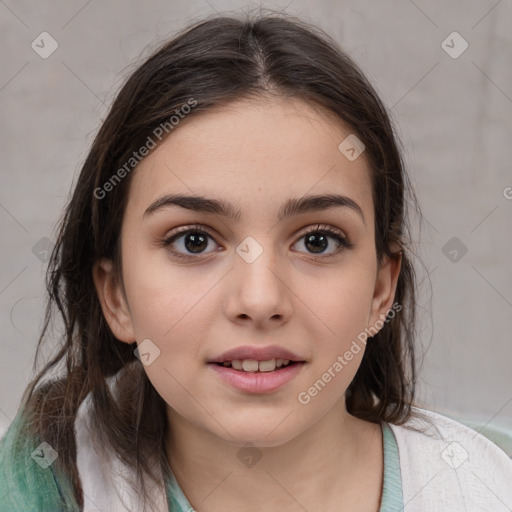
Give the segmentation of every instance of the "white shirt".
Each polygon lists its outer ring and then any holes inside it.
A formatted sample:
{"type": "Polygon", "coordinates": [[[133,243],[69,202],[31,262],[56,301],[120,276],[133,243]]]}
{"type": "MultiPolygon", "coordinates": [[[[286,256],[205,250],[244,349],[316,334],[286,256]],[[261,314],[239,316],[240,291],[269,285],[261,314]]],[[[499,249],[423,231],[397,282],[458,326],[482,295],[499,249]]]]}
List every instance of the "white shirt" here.
{"type": "MultiPolygon", "coordinates": [[[[418,417],[412,417],[402,426],[389,424],[395,436],[398,446],[404,503],[404,512],[510,512],[512,508],[512,460],[492,442],[477,432],[453,420],[439,414],[416,407],[412,409],[418,417]]],[[[139,495],[132,490],[127,481],[135,479],[134,471],[125,465],[105,446],[95,446],[94,437],[88,424],[90,401],[90,395],[80,406],[75,424],[75,432],[77,440],[77,466],[84,493],[84,511],[132,512],[143,508],[139,495]]],[[[151,494],[156,500],[152,512],[167,512],[168,508],[165,488],[163,484],[152,489],[151,494]]]]}

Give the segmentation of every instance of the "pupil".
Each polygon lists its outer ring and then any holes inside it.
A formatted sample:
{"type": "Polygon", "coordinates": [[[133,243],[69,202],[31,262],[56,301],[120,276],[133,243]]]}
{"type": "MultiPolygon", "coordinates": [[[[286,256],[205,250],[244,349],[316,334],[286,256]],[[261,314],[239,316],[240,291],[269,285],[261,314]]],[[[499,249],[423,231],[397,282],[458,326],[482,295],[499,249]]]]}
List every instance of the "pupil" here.
{"type": "Polygon", "coordinates": [[[327,245],[327,236],[323,234],[311,234],[306,237],[306,239],[305,243],[309,250],[308,244],[312,244],[313,248],[312,252],[321,252],[326,249],[327,245]],[[320,239],[318,240],[320,241],[315,243],[315,239],[320,239]]]}
{"type": "Polygon", "coordinates": [[[185,240],[185,244],[186,248],[192,252],[199,252],[204,249],[205,249],[207,245],[207,241],[206,237],[202,234],[188,234],[185,240]],[[194,249],[198,249],[197,251],[194,249]]]}

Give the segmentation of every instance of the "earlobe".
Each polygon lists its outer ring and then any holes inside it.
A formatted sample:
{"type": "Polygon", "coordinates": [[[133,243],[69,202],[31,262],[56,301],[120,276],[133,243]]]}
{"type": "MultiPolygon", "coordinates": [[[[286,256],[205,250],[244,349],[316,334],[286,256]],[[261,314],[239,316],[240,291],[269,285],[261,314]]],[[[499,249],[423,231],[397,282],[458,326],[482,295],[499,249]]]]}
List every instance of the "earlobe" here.
{"type": "Polygon", "coordinates": [[[96,290],[104,316],[115,337],[121,341],[132,344],[135,340],[134,332],[130,312],[121,288],[117,274],[111,261],[106,259],[98,260],[94,265],[92,272],[96,290]]]}
{"type": "Polygon", "coordinates": [[[370,327],[376,324],[378,320],[386,317],[388,312],[392,308],[401,267],[402,253],[397,252],[390,256],[385,255],[378,270],[375,286],[370,317],[370,327]]]}

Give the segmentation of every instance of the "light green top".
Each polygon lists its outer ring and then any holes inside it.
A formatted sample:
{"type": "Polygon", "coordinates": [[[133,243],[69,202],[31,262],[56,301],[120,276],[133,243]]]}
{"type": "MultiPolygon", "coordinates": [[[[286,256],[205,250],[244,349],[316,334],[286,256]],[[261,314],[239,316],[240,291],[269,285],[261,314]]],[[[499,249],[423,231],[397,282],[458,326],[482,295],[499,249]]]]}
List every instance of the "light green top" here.
{"type": "Polygon", "coordinates": [[[403,501],[402,482],[398,448],[395,436],[393,432],[387,423],[382,423],[384,443],[384,476],[382,500],[379,512],[398,512],[403,511],[404,507],[403,501]]]}
{"type": "MultiPolygon", "coordinates": [[[[384,472],[383,491],[381,504],[379,512],[399,512],[403,510],[403,499],[401,475],[397,443],[393,432],[387,423],[382,423],[384,454],[384,472]]],[[[166,484],[169,507],[169,512],[192,512],[195,510],[189,502],[173,475],[166,484]]]]}

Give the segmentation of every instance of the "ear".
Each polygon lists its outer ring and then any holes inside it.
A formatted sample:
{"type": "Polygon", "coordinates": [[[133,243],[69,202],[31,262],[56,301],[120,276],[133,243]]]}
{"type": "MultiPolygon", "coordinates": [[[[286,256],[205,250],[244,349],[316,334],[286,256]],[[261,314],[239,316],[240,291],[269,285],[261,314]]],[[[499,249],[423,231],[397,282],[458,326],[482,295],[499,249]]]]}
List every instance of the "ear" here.
{"type": "Polygon", "coordinates": [[[392,307],[395,295],[398,279],[400,272],[402,257],[402,253],[398,250],[392,256],[384,255],[378,269],[371,309],[368,328],[375,327],[378,321],[383,321],[392,307]]]}
{"type": "Polygon", "coordinates": [[[119,340],[126,343],[133,343],[135,339],[131,316],[123,291],[116,272],[111,261],[106,259],[103,259],[96,262],[93,267],[93,279],[103,313],[108,324],[115,337],[119,340]]]}

